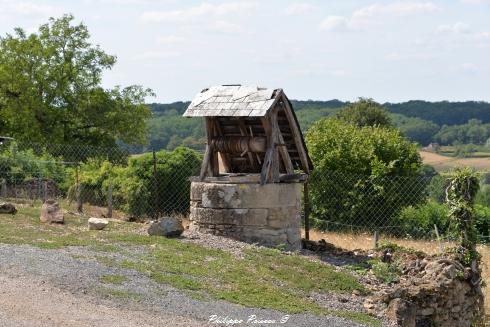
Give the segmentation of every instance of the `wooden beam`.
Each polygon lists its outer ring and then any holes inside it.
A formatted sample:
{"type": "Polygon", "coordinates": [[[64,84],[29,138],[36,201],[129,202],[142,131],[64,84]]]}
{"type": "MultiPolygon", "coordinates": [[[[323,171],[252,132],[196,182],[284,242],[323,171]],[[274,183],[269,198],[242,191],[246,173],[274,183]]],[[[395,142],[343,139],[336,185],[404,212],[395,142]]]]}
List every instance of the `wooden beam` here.
{"type": "Polygon", "coordinates": [[[287,146],[281,144],[285,144],[281,131],[279,129],[278,134],[278,140],[280,144],[278,147],[279,152],[282,158],[283,163],[287,174],[293,174],[294,172],[294,168],[288,151],[287,146]]]}
{"type": "MultiPolygon", "coordinates": [[[[232,168],[230,158],[228,154],[226,153],[220,153],[221,161],[223,165],[224,172],[228,173],[232,173],[232,168]]],[[[218,119],[214,119],[214,125],[216,132],[216,136],[224,136],[223,131],[221,127],[220,121],[218,119]]],[[[219,162],[218,165],[219,167],[219,162]]]]}
{"type": "Polygon", "coordinates": [[[299,154],[300,160],[302,164],[304,171],[308,174],[310,173],[308,160],[307,157],[306,150],[304,147],[302,140],[302,135],[296,122],[294,118],[292,110],[286,97],[281,93],[282,98],[282,102],[284,106],[284,111],[289,122],[289,124],[293,137],[295,144],[299,154]]]}

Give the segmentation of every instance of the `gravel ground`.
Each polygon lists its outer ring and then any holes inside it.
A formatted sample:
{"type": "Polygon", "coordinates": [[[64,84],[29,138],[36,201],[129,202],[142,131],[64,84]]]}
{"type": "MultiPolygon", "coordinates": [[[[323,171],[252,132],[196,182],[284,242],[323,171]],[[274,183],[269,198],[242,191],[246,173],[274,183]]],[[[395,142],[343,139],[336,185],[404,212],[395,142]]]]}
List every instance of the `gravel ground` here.
{"type": "MultiPolygon", "coordinates": [[[[249,308],[222,301],[193,299],[184,292],[154,282],[145,276],[135,271],[109,266],[99,263],[101,255],[120,261],[134,253],[141,253],[141,248],[136,247],[126,248],[128,254],[96,252],[87,247],[71,247],[58,250],[47,250],[26,246],[0,244],[0,326],[130,326],[197,326],[216,325],[225,326],[227,323],[208,323],[210,316],[215,315],[232,326],[229,319],[242,319],[246,322],[251,315],[255,315],[258,319],[281,320],[285,315],[279,311],[249,308]],[[113,274],[124,275],[128,279],[120,285],[106,284],[100,282],[100,276],[113,274]],[[119,296],[115,297],[107,294],[115,291],[137,298],[137,301],[119,296]]],[[[253,323],[243,324],[250,326],[361,326],[337,317],[319,317],[308,314],[290,315],[286,323],[267,324],[253,323]]],[[[186,240],[192,242],[215,243],[239,256],[243,248],[251,245],[235,241],[211,240],[204,236],[186,234],[186,240]]],[[[336,299],[334,308],[342,307],[339,303],[347,303],[336,299]]],[[[319,300],[329,305],[328,299],[322,298],[319,300]]],[[[358,308],[354,303],[352,309],[358,308]]]]}

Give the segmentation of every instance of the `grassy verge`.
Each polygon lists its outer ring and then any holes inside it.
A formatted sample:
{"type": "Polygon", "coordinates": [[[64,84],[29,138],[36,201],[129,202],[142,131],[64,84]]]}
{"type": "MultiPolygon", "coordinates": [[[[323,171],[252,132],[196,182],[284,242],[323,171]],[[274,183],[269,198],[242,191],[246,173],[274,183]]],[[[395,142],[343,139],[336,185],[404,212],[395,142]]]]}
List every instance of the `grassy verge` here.
{"type": "MultiPolygon", "coordinates": [[[[38,222],[39,208],[20,207],[17,216],[0,215],[0,242],[10,244],[28,244],[47,249],[56,249],[66,246],[87,246],[96,252],[117,252],[128,245],[139,245],[145,249],[140,256],[130,258],[121,262],[96,254],[96,259],[99,263],[111,266],[119,266],[139,271],[159,283],[168,284],[196,295],[219,299],[251,307],[274,309],[289,313],[299,313],[308,312],[320,315],[327,314],[343,317],[350,320],[374,326],[380,326],[379,321],[363,313],[330,310],[320,307],[308,297],[313,291],[319,293],[340,293],[349,294],[356,290],[364,294],[367,290],[350,274],[336,271],[330,266],[296,255],[287,255],[272,249],[247,250],[243,259],[238,259],[224,251],[161,237],[151,237],[137,232],[142,227],[135,223],[112,222],[105,231],[88,231],[86,227],[86,218],[65,214],[65,225],[59,226],[44,225],[38,222]]],[[[108,284],[121,284],[126,280],[124,276],[114,275],[101,276],[101,282],[108,284]]],[[[139,297],[130,294],[109,294],[110,296],[130,299],[139,297]]],[[[106,292],[123,292],[114,290],[106,292]]]]}

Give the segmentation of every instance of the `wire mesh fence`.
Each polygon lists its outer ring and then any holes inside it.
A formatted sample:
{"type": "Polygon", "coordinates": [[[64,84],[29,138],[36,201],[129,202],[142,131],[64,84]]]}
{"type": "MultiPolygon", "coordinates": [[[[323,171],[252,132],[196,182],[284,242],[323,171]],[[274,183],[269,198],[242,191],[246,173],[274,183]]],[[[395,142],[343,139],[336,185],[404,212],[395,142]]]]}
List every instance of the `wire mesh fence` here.
{"type": "MultiPolygon", "coordinates": [[[[172,151],[144,152],[140,149],[125,147],[98,147],[75,145],[47,145],[31,143],[14,143],[0,145],[0,197],[2,201],[40,203],[47,199],[57,199],[66,210],[97,216],[127,219],[153,219],[167,215],[188,215],[189,208],[190,177],[198,175],[203,154],[187,148],[178,148],[172,151]]],[[[391,238],[428,240],[442,238],[450,241],[454,231],[448,216],[448,209],[445,204],[445,191],[448,184],[448,176],[431,171],[415,176],[369,176],[343,171],[314,171],[309,180],[309,215],[312,228],[333,233],[370,234],[376,232],[391,238]]],[[[480,178],[482,186],[475,212],[480,243],[488,243],[490,226],[490,174],[481,173],[480,178]]]]}

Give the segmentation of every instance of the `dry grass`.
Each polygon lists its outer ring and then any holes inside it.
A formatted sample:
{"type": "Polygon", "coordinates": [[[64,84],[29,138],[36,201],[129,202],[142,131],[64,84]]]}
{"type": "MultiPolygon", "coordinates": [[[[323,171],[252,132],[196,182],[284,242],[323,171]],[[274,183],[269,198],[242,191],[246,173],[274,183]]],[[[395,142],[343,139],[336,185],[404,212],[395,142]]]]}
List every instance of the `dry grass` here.
{"type": "Polygon", "coordinates": [[[453,169],[459,167],[470,167],[476,170],[480,171],[485,171],[490,170],[490,157],[474,158],[465,158],[451,157],[442,155],[435,153],[423,151],[420,151],[420,154],[424,163],[432,166],[438,171],[445,171],[453,169]]]}
{"type": "MultiPolygon", "coordinates": [[[[367,250],[373,248],[373,239],[372,235],[362,234],[337,233],[327,232],[321,232],[313,230],[310,230],[310,240],[317,240],[324,239],[328,242],[342,248],[350,250],[359,249],[367,250]]],[[[417,250],[422,251],[428,254],[435,254],[440,253],[440,247],[438,241],[426,241],[405,239],[387,238],[381,237],[381,241],[386,241],[417,250]]],[[[488,286],[483,289],[485,295],[485,299],[488,299],[485,304],[487,315],[490,315],[490,246],[479,246],[478,250],[482,256],[482,261],[483,279],[488,286]]],[[[443,245],[448,246],[448,244],[444,244],[443,245]]]]}

